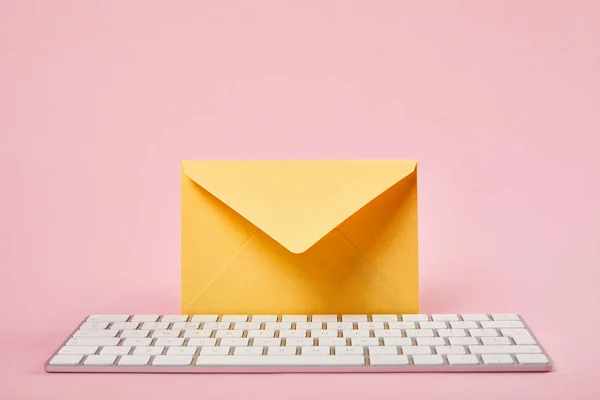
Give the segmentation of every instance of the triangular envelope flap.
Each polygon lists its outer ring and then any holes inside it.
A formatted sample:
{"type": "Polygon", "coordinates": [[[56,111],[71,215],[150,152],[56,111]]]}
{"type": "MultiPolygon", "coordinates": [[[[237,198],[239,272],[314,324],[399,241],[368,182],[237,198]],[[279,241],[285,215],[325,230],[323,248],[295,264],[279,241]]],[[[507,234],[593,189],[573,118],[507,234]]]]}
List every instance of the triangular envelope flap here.
{"type": "Polygon", "coordinates": [[[414,171],[416,167],[416,161],[344,161],[182,161],[184,174],[293,253],[301,253],[307,250],[341,223],[382,193],[414,171]]]}

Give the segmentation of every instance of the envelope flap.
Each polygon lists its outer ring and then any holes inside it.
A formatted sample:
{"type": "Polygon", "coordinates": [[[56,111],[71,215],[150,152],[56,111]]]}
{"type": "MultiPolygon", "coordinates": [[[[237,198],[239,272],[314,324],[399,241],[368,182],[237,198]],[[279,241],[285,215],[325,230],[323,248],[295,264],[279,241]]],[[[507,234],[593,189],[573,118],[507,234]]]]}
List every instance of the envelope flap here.
{"type": "Polygon", "coordinates": [[[184,174],[293,253],[301,253],[307,250],[341,223],[382,193],[415,171],[417,161],[405,161],[338,160],[334,161],[182,161],[184,174]]]}

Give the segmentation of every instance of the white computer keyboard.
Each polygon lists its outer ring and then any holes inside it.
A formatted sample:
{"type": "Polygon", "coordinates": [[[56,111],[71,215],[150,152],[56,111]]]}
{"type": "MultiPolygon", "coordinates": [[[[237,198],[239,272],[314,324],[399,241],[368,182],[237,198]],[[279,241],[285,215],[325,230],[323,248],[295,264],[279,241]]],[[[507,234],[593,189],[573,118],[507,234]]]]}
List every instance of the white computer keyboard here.
{"type": "Polygon", "coordinates": [[[523,320],[516,314],[426,314],[392,315],[256,315],[252,316],[238,315],[92,315],[86,318],[45,364],[46,372],[130,372],[163,373],[266,372],[427,372],[548,371],[552,370],[552,361],[523,320]]]}

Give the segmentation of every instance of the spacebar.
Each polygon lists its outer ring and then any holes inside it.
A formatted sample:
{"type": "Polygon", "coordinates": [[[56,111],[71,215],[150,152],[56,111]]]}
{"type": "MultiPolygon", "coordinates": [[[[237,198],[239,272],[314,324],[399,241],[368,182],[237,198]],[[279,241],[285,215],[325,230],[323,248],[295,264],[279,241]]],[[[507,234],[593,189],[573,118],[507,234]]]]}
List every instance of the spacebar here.
{"type": "Polygon", "coordinates": [[[278,355],[270,356],[261,355],[257,356],[201,356],[197,358],[196,365],[205,366],[350,366],[365,365],[365,360],[363,355],[344,355],[340,356],[334,355],[305,355],[294,355],[290,356],[278,355]]]}

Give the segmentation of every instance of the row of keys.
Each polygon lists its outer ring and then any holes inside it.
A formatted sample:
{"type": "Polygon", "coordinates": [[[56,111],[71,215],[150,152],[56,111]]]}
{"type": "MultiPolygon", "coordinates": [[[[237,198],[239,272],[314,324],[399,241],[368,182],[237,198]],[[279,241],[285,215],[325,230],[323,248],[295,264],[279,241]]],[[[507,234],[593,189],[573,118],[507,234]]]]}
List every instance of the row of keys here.
{"type": "MultiPolygon", "coordinates": [[[[104,315],[91,315],[87,318],[87,322],[155,322],[159,321],[172,323],[179,322],[227,322],[247,322],[250,320],[253,322],[295,322],[319,322],[339,322],[339,315],[285,315],[281,316],[273,315],[256,315],[252,316],[244,315],[195,315],[191,316],[185,315],[104,315]]],[[[415,322],[430,321],[429,315],[423,314],[404,314],[400,316],[395,314],[364,315],[341,315],[341,322],[394,322],[398,321],[415,322]]],[[[494,321],[517,321],[521,318],[516,314],[431,314],[431,321],[489,321],[490,319],[494,321]]]]}

